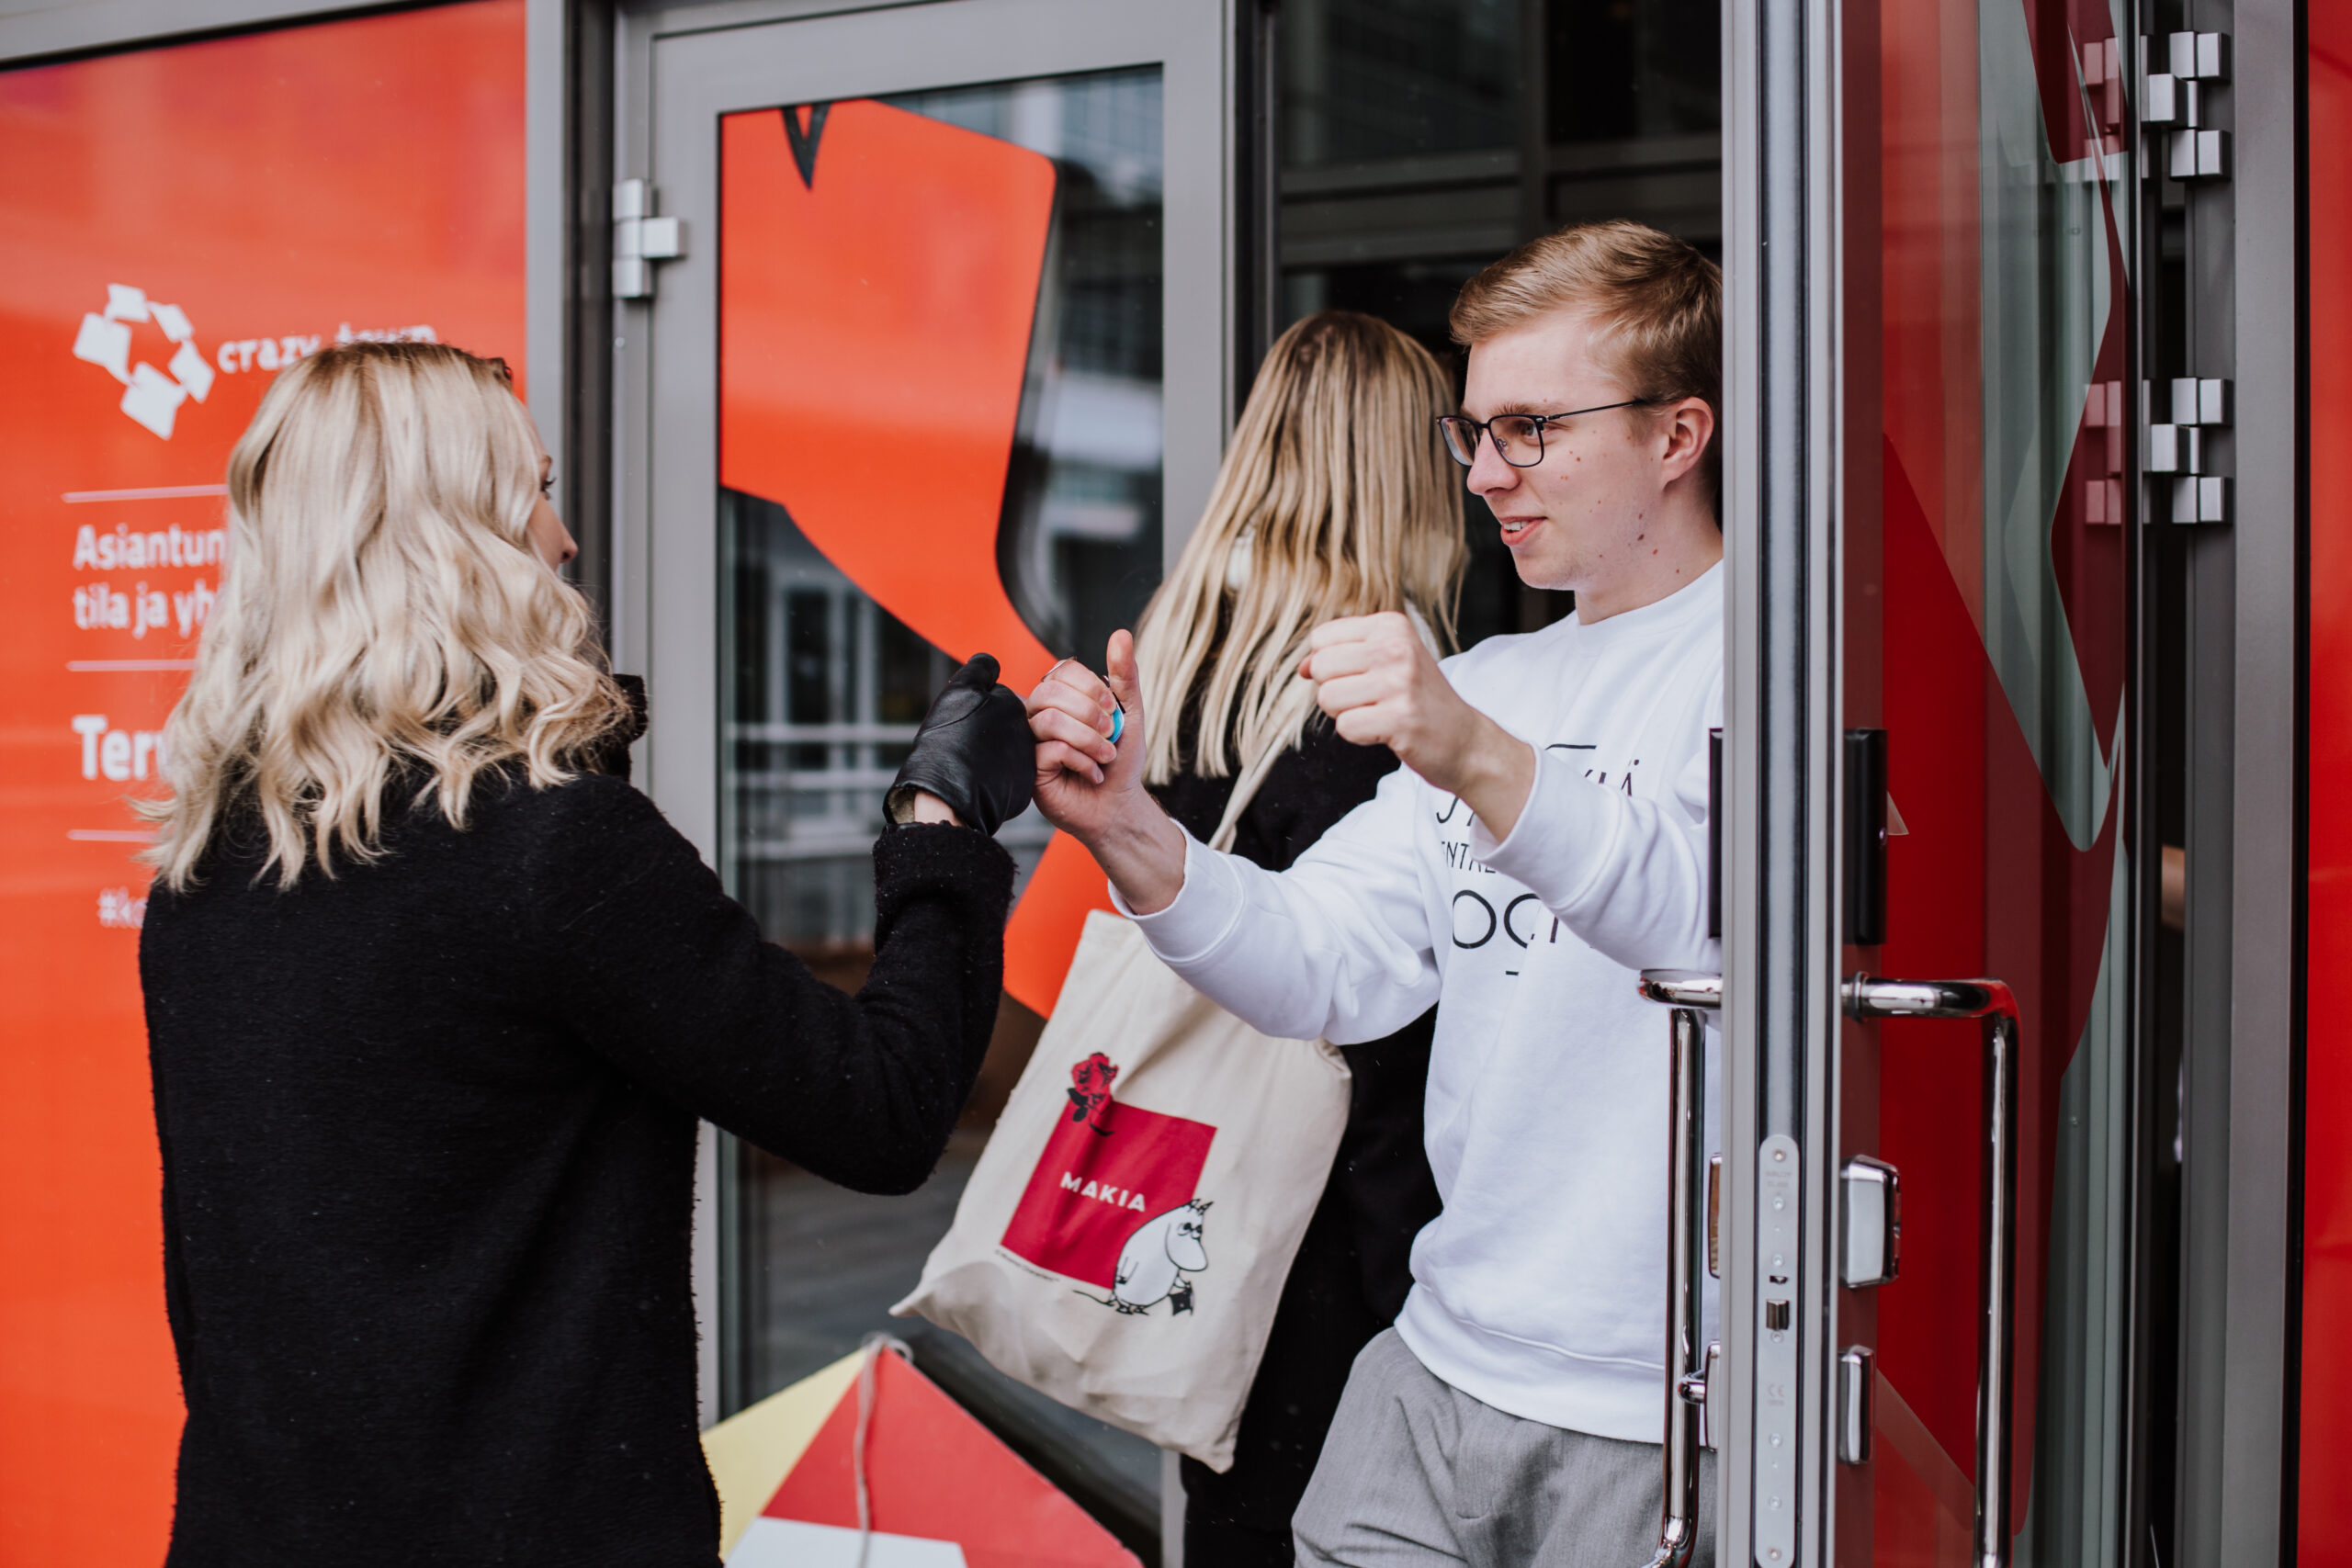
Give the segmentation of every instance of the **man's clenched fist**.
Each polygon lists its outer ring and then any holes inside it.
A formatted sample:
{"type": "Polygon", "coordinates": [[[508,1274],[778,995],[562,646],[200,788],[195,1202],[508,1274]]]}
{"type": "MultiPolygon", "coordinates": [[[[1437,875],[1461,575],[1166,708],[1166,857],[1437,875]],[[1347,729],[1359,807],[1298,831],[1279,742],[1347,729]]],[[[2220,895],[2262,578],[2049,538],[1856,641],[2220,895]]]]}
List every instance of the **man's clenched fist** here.
{"type": "Polygon", "coordinates": [[[1387,746],[1408,767],[1433,786],[1464,798],[1498,840],[1508,836],[1533,785],[1535,751],[1461,698],[1408,616],[1394,612],[1328,621],[1312,630],[1299,673],[1317,684],[1317,701],[1342,738],[1357,744],[1387,746]]]}

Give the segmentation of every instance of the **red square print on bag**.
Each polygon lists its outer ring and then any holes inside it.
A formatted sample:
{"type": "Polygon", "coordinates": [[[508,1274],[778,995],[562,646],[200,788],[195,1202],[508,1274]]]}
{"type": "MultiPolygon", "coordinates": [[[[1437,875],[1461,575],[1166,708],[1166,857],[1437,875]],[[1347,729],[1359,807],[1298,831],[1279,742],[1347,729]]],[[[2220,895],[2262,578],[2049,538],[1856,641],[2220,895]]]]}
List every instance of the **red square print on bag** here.
{"type": "Polygon", "coordinates": [[[1071,1091],[1072,1111],[1058,1119],[1001,1240],[1004,1248],[1035,1264],[1109,1292],[1114,1284],[1122,1247],[1147,1221],[1192,1201],[1216,1128],[1208,1124],[1112,1101],[1104,1074],[1099,1093],[1090,1092],[1082,1064],[1072,1075],[1081,1089],[1071,1091]]]}

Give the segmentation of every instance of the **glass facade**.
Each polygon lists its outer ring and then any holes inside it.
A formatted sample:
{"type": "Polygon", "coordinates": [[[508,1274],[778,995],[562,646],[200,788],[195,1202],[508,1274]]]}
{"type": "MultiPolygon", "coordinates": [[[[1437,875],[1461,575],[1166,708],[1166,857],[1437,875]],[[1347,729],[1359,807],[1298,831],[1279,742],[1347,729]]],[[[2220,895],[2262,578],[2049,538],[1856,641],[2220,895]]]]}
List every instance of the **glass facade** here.
{"type": "MultiPolygon", "coordinates": [[[[2188,1262],[2196,1061],[2188,944],[2140,891],[2190,833],[2196,663],[2185,628],[2214,589],[2215,533],[2164,528],[2134,464],[2148,398],[2199,369],[2185,187],[2135,175],[2133,36],[2205,25],[2182,0],[1876,0],[1873,188],[1850,209],[1881,241],[1848,335],[1877,344],[1848,438],[1883,457],[1867,538],[1847,563],[1848,721],[1889,728],[1897,813],[1889,970],[2007,977],[2029,1010],[2027,1340],[2019,1363],[2018,1561],[2104,1562],[2175,1557],[2175,1486],[2220,1439],[2185,1429],[2193,1315],[2211,1323],[2222,1283],[2188,1262]]],[[[44,1196],[0,1206],[0,1340],[19,1348],[0,1394],[0,1561],[86,1556],[91,1518],[160,1540],[179,1410],[153,1277],[154,1190],[133,964],[142,883],[115,763],[153,754],[195,626],[138,618],[215,592],[217,561],[141,579],[129,622],[95,609],[133,587],[57,547],[82,525],[206,528],[225,448],[274,367],[342,333],[435,335],[528,365],[527,29],[520,0],[473,0],[114,52],[53,51],[1,73],[0,208],[0,344],[15,353],[11,515],[27,547],[4,746],[0,911],[17,926],[6,1190],[44,1196]],[[300,265],[254,270],[255,244],[300,265]]],[[[866,277],[824,274],[770,231],[776,298],[725,297],[725,449],[707,638],[717,676],[714,862],[767,932],[831,984],[854,989],[873,960],[871,857],[883,794],[940,682],[974,646],[1090,657],[1141,608],[1190,517],[1172,515],[1168,378],[1170,141],[1238,128],[1172,121],[1160,67],[1114,68],[727,113],[723,179],[775,210],[846,186],[845,164],[971,172],[968,207],[939,175],[864,214],[894,230],[907,311],[876,313],[866,277]],[[974,321],[1016,350],[1002,378],[934,331],[974,321]],[[920,363],[935,400],[875,397],[872,362],[920,363]],[[824,330],[778,347],[776,299],[824,330]]],[[[1389,320],[1461,369],[1445,316],[1463,282],[1514,245],[1570,220],[1628,217],[1722,249],[1722,0],[1286,0],[1270,11],[1271,231],[1273,325],[1339,307],[1389,320]]],[[[1161,1456],[1012,1384],[952,1335],[888,1314],[942,1233],[1043,1021],[1008,998],[974,1100],[934,1179],[911,1198],[865,1198],[749,1147],[723,1153],[720,1411],[739,1410],[893,1331],[944,1387],[1156,1562],[1161,1456]]],[[[1965,1548],[1975,1192],[1973,1062],[1899,1022],[1885,1029],[1877,1148],[1904,1169],[1916,1246],[1872,1321],[1882,1398],[1873,1552],[1883,1561],[1944,1562],[1965,1548]]],[[[1574,602],[1520,585],[1482,503],[1465,496],[1462,642],[1547,625],[1574,602]]],[[[1034,813],[1001,835],[1027,879],[1053,837],[1034,813]]],[[[739,244],[742,222],[690,213],[695,245],[739,244]]],[[[2319,39],[2320,110],[2352,100],[2319,39]]],[[[757,281],[750,253],[733,251],[729,290],[757,281]]],[[[604,443],[621,400],[578,421],[604,443]]]]}

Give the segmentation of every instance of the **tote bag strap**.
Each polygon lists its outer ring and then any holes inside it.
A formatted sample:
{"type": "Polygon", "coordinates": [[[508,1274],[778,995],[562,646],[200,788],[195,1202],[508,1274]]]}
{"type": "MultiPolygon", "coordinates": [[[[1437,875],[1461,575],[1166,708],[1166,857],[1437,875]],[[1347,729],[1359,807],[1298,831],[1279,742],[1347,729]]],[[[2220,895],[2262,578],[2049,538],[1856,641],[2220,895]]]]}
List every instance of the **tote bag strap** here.
{"type": "Polygon", "coordinates": [[[1283,752],[1289,749],[1289,739],[1305,707],[1313,703],[1314,685],[1299,679],[1285,692],[1271,728],[1275,739],[1254,757],[1238,778],[1222,818],[1206,847],[1217,852],[1229,852],[1238,835],[1238,821],[1283,752]]]}

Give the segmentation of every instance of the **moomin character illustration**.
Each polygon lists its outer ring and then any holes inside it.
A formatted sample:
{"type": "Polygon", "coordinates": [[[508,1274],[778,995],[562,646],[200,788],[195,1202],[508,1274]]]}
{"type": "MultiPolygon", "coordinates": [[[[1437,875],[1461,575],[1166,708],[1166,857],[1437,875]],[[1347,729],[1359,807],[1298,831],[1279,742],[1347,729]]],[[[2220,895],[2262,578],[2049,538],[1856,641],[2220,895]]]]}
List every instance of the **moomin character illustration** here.
{"type": "Polygon", "coordinates": [[[1196,1198],[1145,1221],[1126,1240],[1117,1262],[1112,1296],[1091,1297],[1124,1314],[1141,1314],[1162,1300],[1169,1301],[1173,1314],[1192,1312],[1193,1289],[1187,1274],[1206,1269],[1209,1263],[1203,1240],[1204,1218],[1212,1201],[1196,1198]]]}

